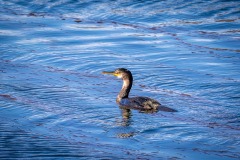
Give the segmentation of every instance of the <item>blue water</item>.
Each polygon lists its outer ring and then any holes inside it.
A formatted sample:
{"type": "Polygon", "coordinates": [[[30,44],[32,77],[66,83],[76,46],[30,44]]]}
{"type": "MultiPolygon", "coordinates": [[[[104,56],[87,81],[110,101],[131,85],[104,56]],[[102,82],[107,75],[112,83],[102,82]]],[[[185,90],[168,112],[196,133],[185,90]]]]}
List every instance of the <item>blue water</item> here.
{"type": "Polygon", "coordinates": [[[29,1],[21,0],[0,0],[0,135],[0,159],[147,159],[186,160],[216,160],[240,159],[240,37],[240,2],[236,0],[214,0],[210,1],[196,0],[191,1],[185,0],[146,1],[128,0],[103,1],[85,0],[80,1],[70,0],[29,1]],[[127,68],[133,72],[134,82],[130,96],[146,96],[156,99],[168,107],[179,110],[175,113],[161,112],[150,114],[143,113],[133,110],[129,113],[123,111],[114,103],[122,84],[121,80],[100,74],[104,71],[110,71],[120,67],[127,68]]]}

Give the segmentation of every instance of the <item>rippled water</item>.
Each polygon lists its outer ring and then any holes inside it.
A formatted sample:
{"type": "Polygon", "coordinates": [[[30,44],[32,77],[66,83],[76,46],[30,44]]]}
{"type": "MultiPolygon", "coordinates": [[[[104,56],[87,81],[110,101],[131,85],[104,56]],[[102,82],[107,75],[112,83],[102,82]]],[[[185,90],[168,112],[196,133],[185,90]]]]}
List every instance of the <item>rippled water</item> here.
{"type": "Polygon", "coordinates": [[[240,159],[240,153],[240,42],[240,2],[236,0],[227,1],[221,0],[204,1],[200,0],[189,1],[185,0],[146,1],[128,0],[104,1],[85,0],[81,1],[69,0],[34,1],[16,0],[0,0],[0,149],[0,158],[55,159],[77,158],[82,159],[166,159],[170,160],[187,159],[191,160],[202,159],[240,159]],[[122,112],[116,104],[115,99],[121,87],[121,81],[112,77],[101,75],[102,70],[113,70],[120,67],[125,67],[132,71],[134,78],[134,86],[131,92],[131,96],[148,96],[158,100],[165,105],[178,110],[177,113],[160,112],[152,114],[144,114],[134,110],[129,113],[122,112]]]}

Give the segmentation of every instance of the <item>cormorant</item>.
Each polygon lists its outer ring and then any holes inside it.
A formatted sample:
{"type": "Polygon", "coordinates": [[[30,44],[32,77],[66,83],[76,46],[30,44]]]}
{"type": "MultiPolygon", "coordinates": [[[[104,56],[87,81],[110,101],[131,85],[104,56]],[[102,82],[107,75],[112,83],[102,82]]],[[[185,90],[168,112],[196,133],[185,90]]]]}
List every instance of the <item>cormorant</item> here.
{"type": "Polygon", "coordinates": [[[118,95],[116,101],[118,105],[119,103],[120,108],[131,109],[136,109],[145,112],[156,112],[160,110],[162,111],[171,112],[176,112],[176,110],[170,108],[162,105],[157,101],[153,99],[146,97],[135,97],[129,98],[129,93],[131,89],[133,81],[133,77],[130,71],[124,68],[119,68],[114,71],[110,72],[105,71],[101,73],[106,74],[108,74],[113,75],[123,80],[123,83],[122,88],[118,95]]]}

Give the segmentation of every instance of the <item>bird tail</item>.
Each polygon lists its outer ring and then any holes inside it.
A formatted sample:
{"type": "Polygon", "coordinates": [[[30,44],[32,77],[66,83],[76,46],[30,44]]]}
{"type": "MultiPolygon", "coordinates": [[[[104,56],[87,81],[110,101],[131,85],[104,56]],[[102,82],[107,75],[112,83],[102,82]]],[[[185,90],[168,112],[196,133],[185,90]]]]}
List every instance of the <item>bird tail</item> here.
{"type": "Polygon", "coordinates": [[[177,110],[173,109],[163,105],[161,105],[158,107],[158,111],[171,112],[177,112],[177,110]]]}

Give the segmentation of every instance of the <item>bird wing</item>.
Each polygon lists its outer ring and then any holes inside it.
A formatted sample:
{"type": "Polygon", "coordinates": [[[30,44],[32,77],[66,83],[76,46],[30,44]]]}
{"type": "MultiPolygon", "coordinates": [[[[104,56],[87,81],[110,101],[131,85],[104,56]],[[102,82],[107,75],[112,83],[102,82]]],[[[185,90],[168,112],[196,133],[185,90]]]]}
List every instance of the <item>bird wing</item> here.
{"type": "Polygon", "coordinates": [[[146,97],[134,97],[130,98],[125,98],[120,101],[120,106],[121,106],[128,109],[135,109],[143,111],[151,110],[154,111],[158,111],[173,112],[177,112],[177,110],[170,108],[166,106],[162,105],[157,101],[153,99],[146,97]]]}

